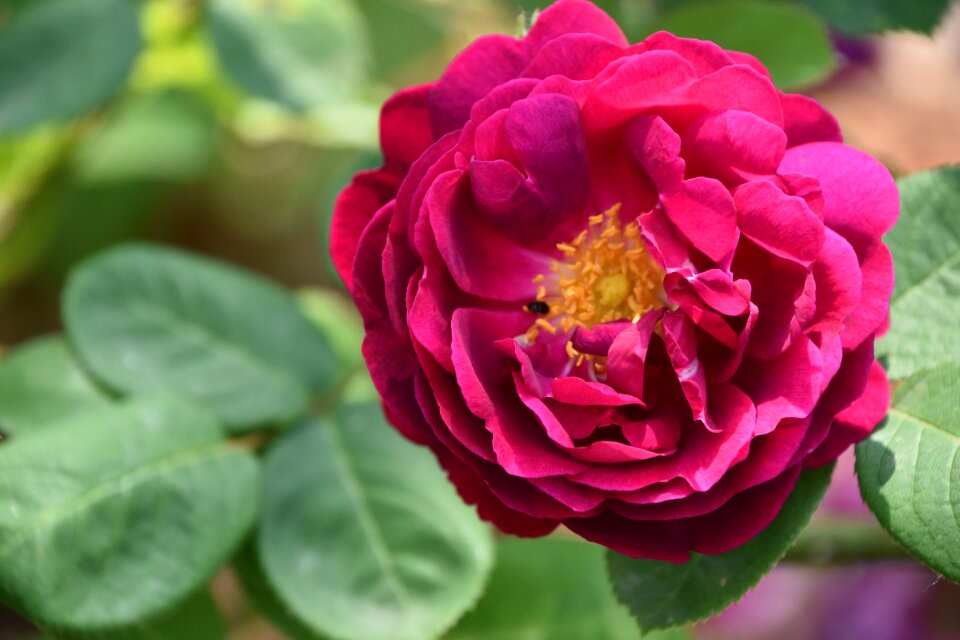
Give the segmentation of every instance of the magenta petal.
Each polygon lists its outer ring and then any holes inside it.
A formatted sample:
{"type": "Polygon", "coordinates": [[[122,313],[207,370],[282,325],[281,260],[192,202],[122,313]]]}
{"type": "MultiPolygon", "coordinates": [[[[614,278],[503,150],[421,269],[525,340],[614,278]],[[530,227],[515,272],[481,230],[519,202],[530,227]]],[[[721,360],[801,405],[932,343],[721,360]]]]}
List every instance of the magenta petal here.
{"type": "Polygon", "coordinates": [[[380,142],[386,166],[397,165],[398,170],[405,171],[435,140],[430,123],[430,115],[428,98],[434,84],[426,84],[406,88],[396,93],[384,104],[380,118],[380,142]]]}
{"type": "Polygon", "coordinates": [[[395,197],[400,181],[396,176],[382,169],[357,173],[352,181],[337,197],[334,208],[330,234],[330,251],[333,264],[348,290],[352,290],[352,270],[358,242],[364,230],[379,209],[395,197]]]}
{"type": "Polygon", "coordinates": [[[770,79],[751,67],[742,63],[722,68],[690,85],[686,92],[688,100],[707,111],[724,110],[736,110],[749,112],[782,128],[783,118],[779,96],[770,79]]]}
{"type": "Polygon", "coordinates": [[[493,299],[513,300],[526,302],[535,298],[536,285],[531,282],[535,276],[549,271],[549,257],[518,246],[505,236],[497,234],[480,220],[470,208],[470,204],[465,192],[469,185],[460,171],[451,171],[437,178],[431,187],[424,201],[437,246],[454,280],[460,288],[469,293],[493,299]]]}
{"type": "Polygon", "coordinates": [[[702,76],[707,75],[719,69],[734,63],[731,54],[712,42],[688,38],[681,38],[665,31],[659,31],[647,37],[640,43],[630,48],[631,53],[635,52],[640,53],[653,50],[663,50],[676,52],[693,65],[697,73],[702,76]]]}
{"type": "Polygon", "coordinates": [[[833,230],[826,229],[823,247],[812,271],[816,282],[816,296],[817,312],[808,331],[828,331],[832,333],[840,333],[846,320],[856,309],[861,300],[862,277],[856,254],[848,242],[833,230]]]}
{"type": "Polygon", "coordinates": [[[787,145],[787,138],[782,129],[752,113],[732,110],[709,113],[694,123],[683,135],[684,156],[693,171],[731,183],[738,183],[756,176],[774,175],[781,161],[787,145]]]}
{"type": "Polygon", "coordinates": [[[644,398],[644,374],[647,354],[656,325],[662,316],[662,312],[649,312],[641,318],[639,322],[632,324],[617,335],[609,348],[607,361],[608,373],[607,381],[613,387],[638,398],[644,398]]]}
{"type": "Polygon", "coordinates": [[[839,125],[835,118],[828,112],[814,99],[800,94],[781,94],[781,104],[784,115],[784,130],[787,135],[789,148],[812,142],[824,141],[837,142],[842,142],[842,136],[839,125]]]}
{"type": "Polygon", "coordinates": [[[734,193],[738,223],[742,233],[773,254],[809,266],[819,255],[824,239],[824,225],[802,198],[786,195],[771,182],[762,180],[745,183],[737,188],[734,193]]]}
{"type": "Polygon", "coordinates": [[[521,41],[503,35],[491,35],[477,39],[453,60],[433,89],[429,97],[432,129],[436,137],[461,128],[467,122],[474,104],[498,86],[518,77],[528,61],[529,54],[521,41]]]}
{"type": "Polygon", "coordinates": [[[574,80],[586,80],[595,76],[614,60],[622,56],[624,51],[621,46],[595,34],[573,33],[561,36],[546,43],[534,57],[530,63],[522,73],[523,77],[542,78],[558,75],[574,80]]]}
{"type": "Polygon", "coordinates": [[[576,210],[583,204],[589,193],[590,180],[586,142],[581,123],[579,106],[570,98],[560,95],[539,95],[514,103],[510,108],[505,124],[505,130],[523,168],[546,203],[557,212],[576,210]]]}
{"type": "Polygon", "coordinates": [[[609,16],[592,3],[584,0],[559,0],[540,13],[526,37],[526,42],[535,47],[541,47],[551,40],[572,33],[589,33],[606,39],[619,46],[627,46],[627,41],[616,22],[609,16]]]}
{"type": "Polygon", "coordinates": [[[719,429],[706,413],[707,397],[707,385],[705,373],[697,356],[697,341],[691,323],[682,313],[674,311],[664,314],[661,325],[664,343],[684,396],[695,420],[700,420],[712,431],[719,429]]]}
{"type": "Polygon", "coordinates": [[[683,180],[685,169],[684,160],[680,157],[681,143],[680,136],[659,116],[640,116],[631,121],[626,134],[627,143],[634,156],[659,189],[673,188],[683,180]]]}
{"type": "Polygon", "coordinates": [[[698,177],[683,181],[676,189],[661,195],[661,200],[668,217],[683,235],[700,251],[708,257],[723,266],[728,266],[739,238],[737,227],[737,213],[733,199],[727,189],[719,182],[709,178],[698,177]]]}
{"type": "Polygon", "coordinates": [[[787,150],[780,168],[782,173],[801,173],[820,179],[825,203],[825,223],[846,238],[858,252],[877,241],[896,222],[899,212],[899,197],[896,185],[890,173],[880,162],[863,152],[841,143],[831,142],[819,142],[801,145],[787,150]]]}
{"type": "Polygon", "coordinates": [[[793,418],[805,418],[812,413],[821,392],[824,366],[821,353],[810,339],[803,336],[780,356],[772,360],[755,360],[740,369],[737,378],[738,384],[750,395],[757,407],[757,435],[763,435],[775,429],[781,420],[793,418]]]}

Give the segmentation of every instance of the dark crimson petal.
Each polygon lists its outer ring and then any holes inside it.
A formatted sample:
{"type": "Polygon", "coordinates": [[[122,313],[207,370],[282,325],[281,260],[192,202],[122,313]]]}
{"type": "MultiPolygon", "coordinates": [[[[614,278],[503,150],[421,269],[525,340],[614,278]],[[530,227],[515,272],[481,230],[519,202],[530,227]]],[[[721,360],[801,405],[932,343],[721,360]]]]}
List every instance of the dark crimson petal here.
{"type": "Polygon", "coordinates": [[[469,183],[461,172],[455,170],[442,175],[436,179],[427,194],[424,203],[437,247],[453,279],[463,291],[486,298],[527,302],[535,298],[537,286],[531,281],[536,275],[549,272],[550,259],[544,255],[519,246],[509,238],[492,230],[472,211],[468,195],[469,183]]]}
{"type": "Polygon", "coordinates": [[[878,241],[859,251],[862,286],[860,303],[853,312],[845,321],[845,326],[841,336],[844,348],[853,348],[874,334],[880,332],[887,319],[890,299],[894,288],[894,267],[891,252],[882,242],[878,241]]]}
{"type": "Polygon", "coordinates": [[[812,454],[804,460],[804,465],[808,467],[818,466],[833,461],[850,446],[859,442],[867,437],[885,416],[890,405],[890,385],[883,367],[875,360],[871,366],[866,388],[861,396],[836,416],[826,438],[812,454]]]}
{"type": "Polygon", "coordinates": [[[432,83],[406,88],[396,93],[384,104],[380,117],[380,142],[385,165],[399,172],[404,172],[435,140],[431,127],[428,97],[434,85],[432,83]]]}
{"type": "Polygon", "coordinates": [[[750,396],[757,407],[757,435],[763,435],[775,429],[781,420],[792,418],[805,418],[811,414],[819,398],[823,384],[824,372],[824,361],[821,352],[809,338],[802,336],[778,358],[770,360],[753,360],[741,367],[736,378],[738,384],[750,396]]]}
{"type": "Polygon", "coordinates": [[[800,471],[800,467],[794,467],[773,480],[736,495],[723,507],[707,515],[692,521],[690,527],[692,531],[690,548],[698,553],[719,554],[729,551],[743,544],[764,530],[775,518],[796,484],[800,471]]]}
{"type": "Polygon", "coordinates": [[[399,177],[382,169],[358,172],[351,182],[338,196],[335,202],[330,234],[330,253],[334,266],[348,290],[352,290],[352,278],[353,264],[357,249],[357,244],[364,230],[378,210],[394,198],[401,181],[399,177]]]}
{"type": "Polygon", "coordinates": [[[647,521],[633,521],[608,511],[596,516],[580,519],[568,519],[563,522],[570,530],[588,540],[605,546],[621,554],[636,558],[645,558],[678,563],[686,562],[689,558],[689,538],[680,521],[653,522],[647,521]]]}

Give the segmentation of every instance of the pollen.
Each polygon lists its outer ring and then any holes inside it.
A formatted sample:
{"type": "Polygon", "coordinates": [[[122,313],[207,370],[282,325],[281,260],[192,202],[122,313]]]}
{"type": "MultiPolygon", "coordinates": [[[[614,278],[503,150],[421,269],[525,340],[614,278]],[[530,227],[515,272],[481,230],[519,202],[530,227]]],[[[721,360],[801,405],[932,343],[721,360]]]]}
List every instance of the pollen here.
{"type": "MultiPolygon", "coordinates": [[[[556,244],[562,258],[553,262],[550,273],[537,275],[532,282],[538,284],[537,301],[547,304],[550,310],[535,321],[525,336],[532,342],[543,331],[553,334],[571,331],[577,327],[589,328],[598,323],[629,319],[635,322],[648,311],[665,306],[662,285],[663,273],[650,257],[640,239],[640,232],[636,220],[623,225],[619,217],[621,205],[617,204],[603,213],[588,217],[588,226],[571,241],[556,244]]],[[[583,358],[569,341],[565,347],[567,355],[581,363],[583,358]]]]}

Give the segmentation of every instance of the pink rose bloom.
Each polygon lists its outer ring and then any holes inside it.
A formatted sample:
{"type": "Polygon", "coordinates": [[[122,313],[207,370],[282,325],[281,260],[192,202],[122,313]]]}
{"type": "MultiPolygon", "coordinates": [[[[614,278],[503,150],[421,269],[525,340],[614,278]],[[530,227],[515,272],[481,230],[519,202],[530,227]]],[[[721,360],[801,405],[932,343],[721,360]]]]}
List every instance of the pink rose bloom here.
{"type": "Polygon", "coordinates": [[[826,464],[869,433],[888,409],[889,384],[874,356],[874,336],[884,329],[893,282],[892,258],[881,238],[898,216],[898,193],[890,174],[878,161],[842,143],[836,120],[811,98],[778,92],[764,67],[751,56],[660,32],[631,47],[611,18],[584,0],[561,0],[542,13],[524,39],[496,35],[480,38],[459,55],[437,82],[402,90],[385,104],[380,121],[384,167],[358,174],[337,200],[332,234],[332,258],[365,319],[364,355],[390,422],[408,438],[431,448],[465,500],[506,533],[539,537],[562,524],[583,537],[630,556],[685,562],[690,552],[723,553],[750,539],[773,521],[804,467],[826,464]]]}

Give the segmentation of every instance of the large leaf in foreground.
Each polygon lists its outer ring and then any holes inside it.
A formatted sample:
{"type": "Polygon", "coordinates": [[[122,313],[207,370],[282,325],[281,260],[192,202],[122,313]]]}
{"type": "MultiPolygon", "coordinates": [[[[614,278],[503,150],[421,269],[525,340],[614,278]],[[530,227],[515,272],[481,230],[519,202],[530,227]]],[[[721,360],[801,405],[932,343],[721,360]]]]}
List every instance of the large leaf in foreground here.
{"type": "Polygon", "coordinates": [[[8,437],[33,427],[91,409],[102,408],[109,404],[109,399],[95,387],[75,362],[69,348],[61,336],[53,336],[34,340],[19,347],[0,361],[0,431],[8,437]]]}
{"type": "Polygon", "coordinates": [[[138,4],[127,0],[37,0],[22,5],[0,32],[0,131],[21,129],[51,121],[59,121],[79,116],[110,98],[121,88],[140,48],[138,4]]]}
{"type": "Polygon", "coordinates": [[[650,560],[638,560],[610,552],[608,556],[610,574],[618,597],[631,610],[643,632],[699,621],[719,612],[740,598],[777,564],[807,523],[821,500],[829,482],[833,465],[804,471],[793,492],[772,524],[757,536],[740,547],[721,555],[692,554],[688,562],[681,564],[650,560]]]}
{"type": "Polygon", "coordinates": [[[260,469],[252,455],[228,445],[219,427],[204,412],[171,397],[141,399],[99,411],[88,412],[15,439],[0,448],[0,596],[31,619],[56,628],[91,630],[128,625],[161,613],[200,587],[230,554],[255,520],[260,469]]]}
{"type": "Polygon", "coordinates": [[[264,571],[282,603],[308,627],[327,637],[354,640],[422,640],[438,636],[468,609],[480,595],[493,559],[490,531],[458,497],[428,451],[407,442],[384,421],[378,404],[341,407],[331,419],[312,421],[281,438],[267,454],[264,510],[259,529],[258,548],[264,571]]]}
{"type": "Polygon", "coordinates": [[[896,391],[886,422],[857,447],[857,475],[863,497],[880,522],[901,545],[939,572],[956,581],[960,581],[960,403],[960,362],[952,362],[916,374],[902,383],[896,391]]]}
{"type": "Polygon", "coordinates": [[[252,274],[176,250],[147,245],[128,245],[100,254],[72,273],[64,297],[64,313],[68,334],[85,365],[108,386],[126,393],[171,389],[194,400],[216,414],[229,428],[238,431],[270,421],[292,418],[307,407],[310,391],[325,391],[335,379],[334,359],[326,340],[301,313],[292,298],[275,285],[252,274]]]}
{"type": "Polygon", "coordinates": [[[902,379],[921,369],[960,357],[960,211],[960,167],[952,167],[914,174],[898,182],[901,194],[901,214],[899,222],[885,238],[894,258],[896,281],[890,312],[890,331],[878,345],[879,354],[886,357],[888,372],[893,379],[902,379]]]}
{"type": "Polygon", "coordinates": [[[498,542],[496,564],[488,587],[478,606],[465,616],[452,631],[445,636],[445,640],[471,640],[483,638],[508,638],[512,640],[625,640],[640,637],[635,623],[625,608],[616,601],[605,572],[603,547],[575,540],[553,539],[529,540],[506,538],[498,542]]]}

